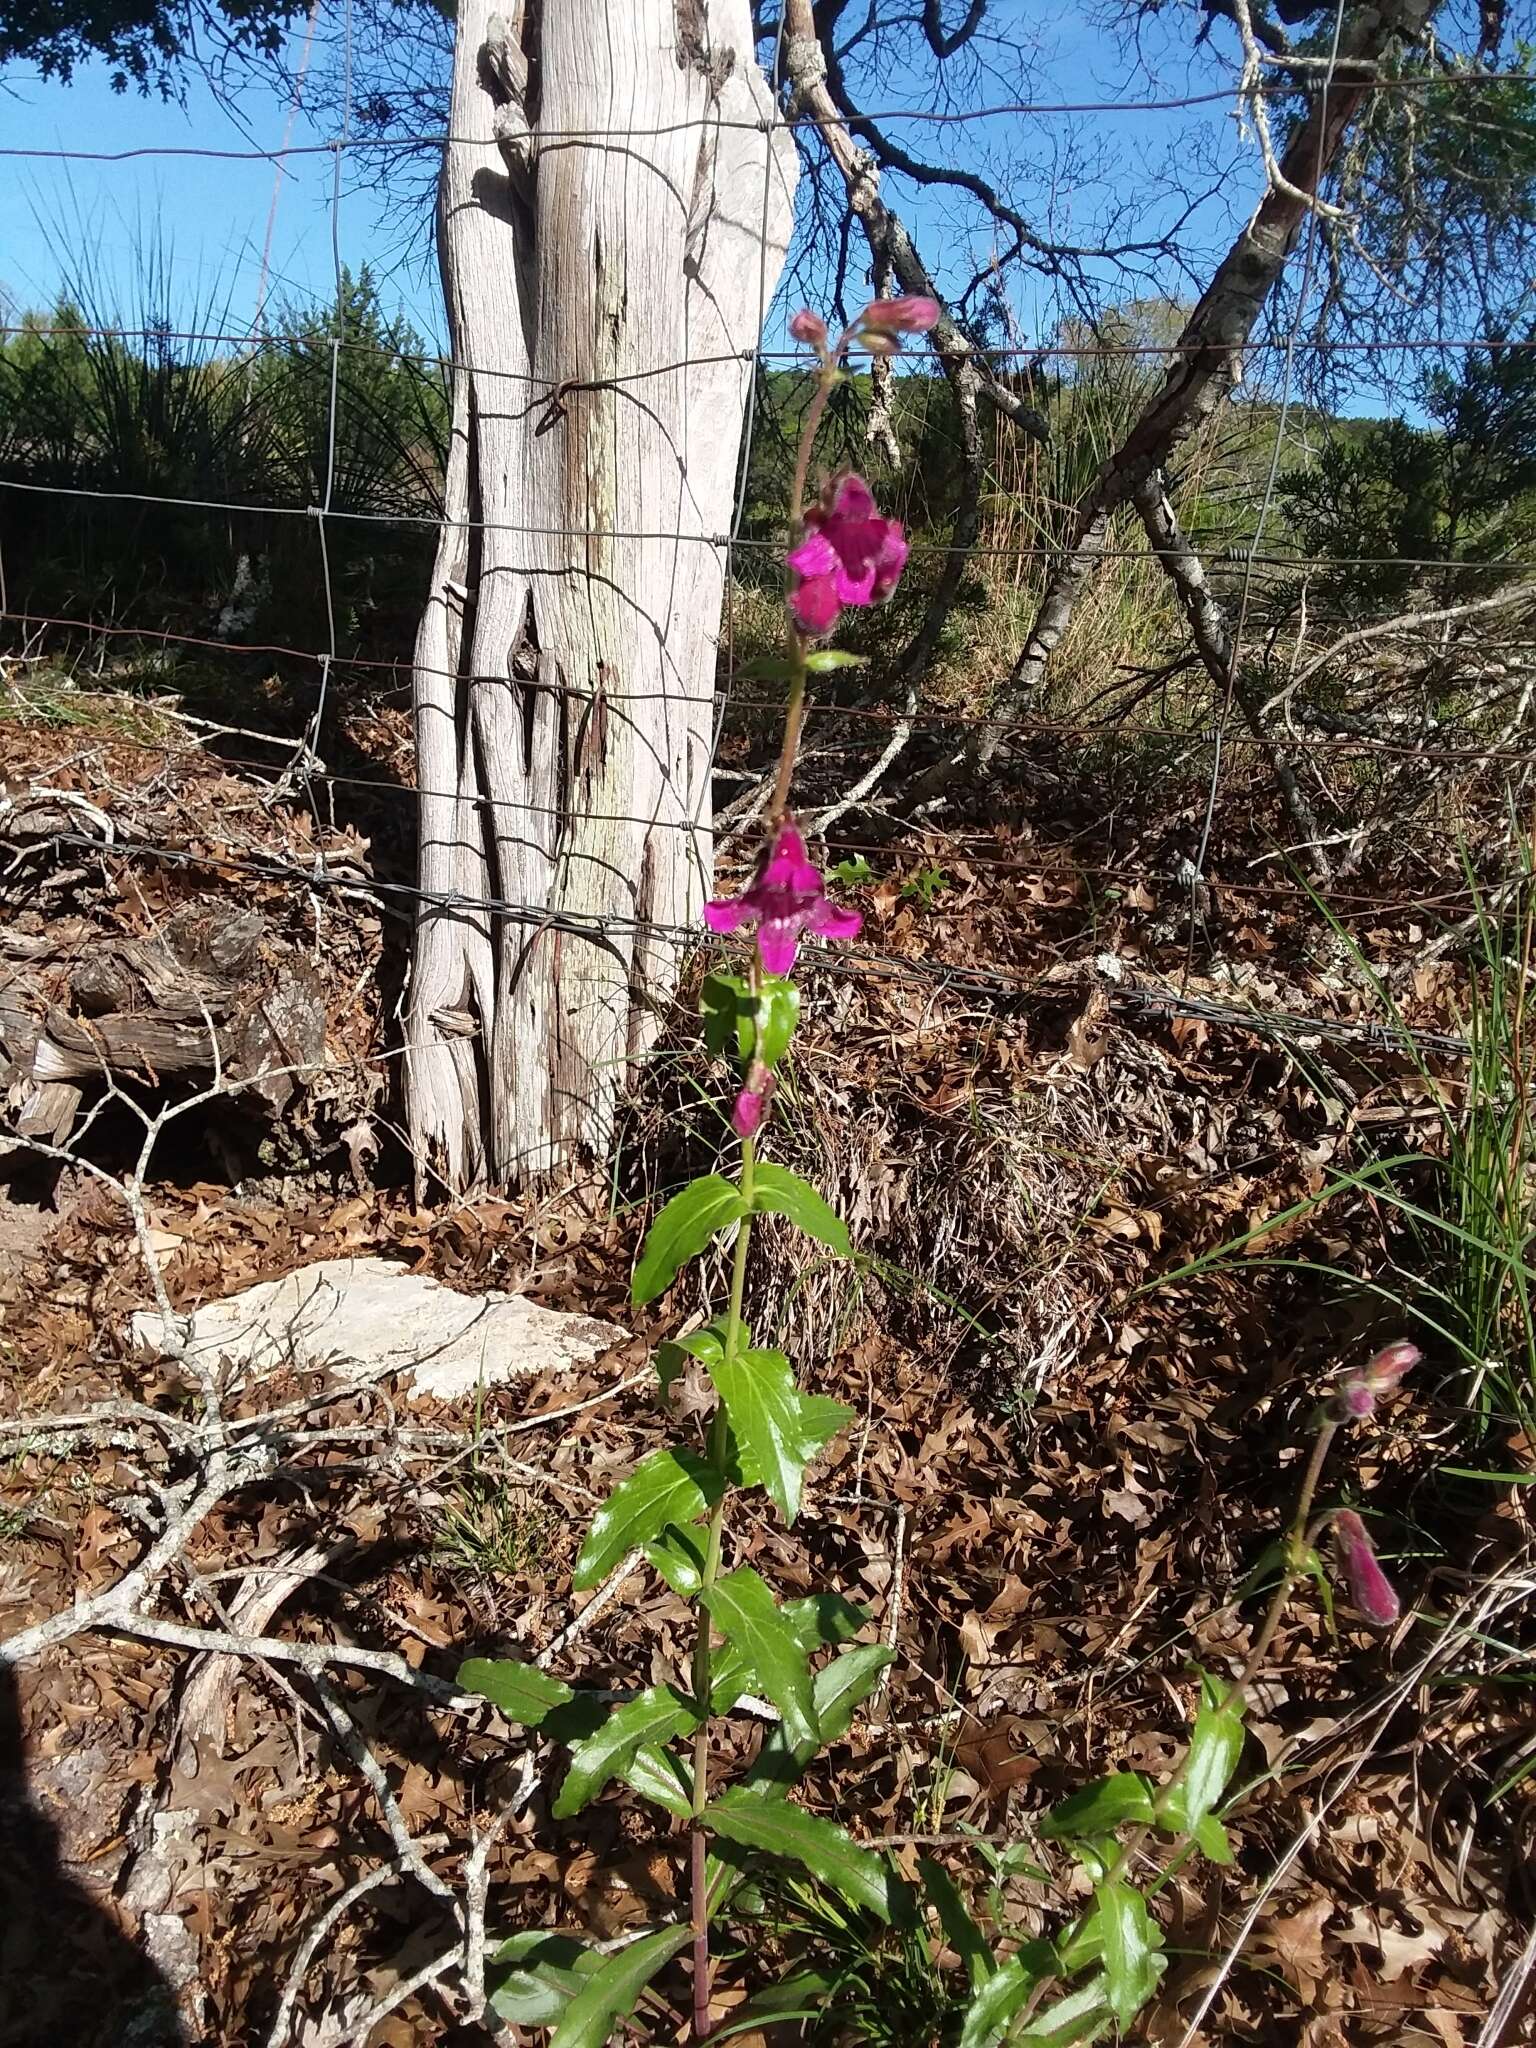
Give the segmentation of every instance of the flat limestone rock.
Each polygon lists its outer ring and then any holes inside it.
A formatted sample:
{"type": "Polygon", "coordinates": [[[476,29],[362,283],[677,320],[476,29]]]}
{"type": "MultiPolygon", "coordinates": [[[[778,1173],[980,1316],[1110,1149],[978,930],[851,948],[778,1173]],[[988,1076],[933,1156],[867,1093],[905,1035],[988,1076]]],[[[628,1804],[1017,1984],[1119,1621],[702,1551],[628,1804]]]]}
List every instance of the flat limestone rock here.
{"type": "MultiPolygon", "coordinates": [[[[579,1314],[549,1310],[509,1293],[459,1294],[430,1276],[415,1274],[380,1257],[325,1260],[201,1307],[185,1320],[187,1360],[224,1361],[254,1378],[287,1364],[306,1369],[329,1369],[345,1380],[374,1381],[392,1374],[410,1375],[415,1396],[452,1401],[525,1375],[584,1367],[630,1335],[618,1326],[579,1314]]],[[[165,1350],[161,1320],[154,1312],[138,1312],[131,1321],[134,1341],[155,1351],[165,1350]]]]}

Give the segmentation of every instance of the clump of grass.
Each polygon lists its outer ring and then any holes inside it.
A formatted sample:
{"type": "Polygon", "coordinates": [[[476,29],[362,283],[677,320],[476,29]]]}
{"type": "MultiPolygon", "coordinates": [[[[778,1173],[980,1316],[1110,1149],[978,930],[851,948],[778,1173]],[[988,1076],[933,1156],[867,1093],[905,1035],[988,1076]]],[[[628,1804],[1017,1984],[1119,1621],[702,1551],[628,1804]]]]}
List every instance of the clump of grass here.
{"type": "Polygon", "coordinates": [[[433,1558],[448,1568],[484,1580],[525,1576],[548,1559],[553,1519],[547,1504],[527,1488],[476,1471],[453,1488],[436,1513],[432,1547],[433,1558]]]}
{"type": "Polygon", "coordinates": [[[1464,991],[1456,1019],[1468,1050],[1446,1065],[1425,1053],[1388,986],[1325,904],[1318,903],[1348,961],[1376,999],[1434,1117],[1430,1138],[1413,1149],[1367,1159],[1358,1169],[1333,1176],[1318,1192],[1154,1282],[1158,1287],[1232,1260],[1323,1274],[1389,1308],[1394,1324],[1406,1318],[1448,1351],[1463,1378],[1462,1399],[1484,1435],[1515,1422],[1528,1436],[1536,1430],[1536,1141],[1530,1096],[1536,1076],[1536,1007],[1531,988],[1536,959],[1536,829],[1522,845],[1518,871],[1493,893],[1466,869],[1475,909],[1467,937],[1464,991]],[[1334,1265],[1303,1259],[1243,1256],[1255,1240],[1280,1231],[1345,1196],[1365,1192],[1393,1227],[1391,1264],[1364,1278],[1334,1265]]]}

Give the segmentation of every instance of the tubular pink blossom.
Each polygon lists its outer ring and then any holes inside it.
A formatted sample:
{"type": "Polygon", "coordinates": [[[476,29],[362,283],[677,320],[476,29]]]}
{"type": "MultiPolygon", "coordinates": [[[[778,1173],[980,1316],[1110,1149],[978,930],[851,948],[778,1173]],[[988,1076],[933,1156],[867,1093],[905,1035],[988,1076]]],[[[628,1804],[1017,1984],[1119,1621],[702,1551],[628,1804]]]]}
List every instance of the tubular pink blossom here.
{"type": "Polygon", "coordinates": [[[1371,1359],[1364,1370],[1374,1389],[1382,1389],[1396,1385],[1422,1358],[1422,1351],[1411,1340],[1402,1339],[1387,1345],[1371,1359]]]}
{"type": "Polygon", "coordinates": [[[789,333],[796,340],[810,345],[823,352],[828,343],[828,331],[825,321],[817,314],[806,307],[795,313],[789,323],[789,333]]]}
{"type": "Polygon", "coordinates": [[[767,973],[787,976],[794,967],[800,935],[804,930],[831,939],[852,938],[861,929],[862,915],[829,902],[821,873],[809,859],[800,829],[792,818],[783,819],[766,848],[755,880],[739,897],[714,899],[704,906],[704,920],[711,930],[724,934],[755,924],[759,959],[767,973]]]}
{"type": "Polygon", "coordinates": [[[860,316],[858,324],[862,331],[889,334],[926,333],[937,323],[941,310],[937,302],[929,296],[908,294],[874,301],[860,316]]]}
{"type": "Polygon", "coordinates": [[[1339,1559],[1347,1581],[1351,1602],[1366,1620],[1377,1626],[1390,1626],[1399,1618],[1400,1600],[1381,1567],[1365,1525],[1357,1513],[1341,1509],[1333,1517],[1332,1528],[1339,1559]]]}
{"type": "Polygon", "coordinates": [[[843,605],[862,607],[886,600],[895,590],[909,555],[908,543],[899,522],[881,517],[868,484],[855,473],[846,473],[827,484],[819,503],[806,511],[804,538],[786,555],[786,563],[797,579],[789,599],[791,613],[803,631],[818,636],[833,630],[843,605]]]}
{"type": "Polygon", "coordinates": [[[1362,1368],[1345,1376],[1337,1388],[1337,1412],[1339,1419],[1366,1419],[1375,1413],[1378,1395],[1393,1388],[1420,1361],[1422,1354],[1416,1345],[1407,1339],[1395,1341],[1378,1351],[1362,1368]]]}

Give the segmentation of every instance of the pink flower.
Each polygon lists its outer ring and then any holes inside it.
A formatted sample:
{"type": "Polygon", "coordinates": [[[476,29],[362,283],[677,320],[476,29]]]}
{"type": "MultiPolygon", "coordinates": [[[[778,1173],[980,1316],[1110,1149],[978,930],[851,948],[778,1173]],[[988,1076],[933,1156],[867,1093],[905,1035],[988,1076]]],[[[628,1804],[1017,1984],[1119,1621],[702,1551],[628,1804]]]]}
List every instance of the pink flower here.
{"type": "Polygon", "coordinates": [[[753,882],[739,897],[710,900],[704,907],[705,922],[715,932],[725,934],[755,923],[758,927],[757,950],[764,971],[785,976],[793,970],[800,933],[805,930],[827,938],[853,938],[862,926],[861,913],[837,907],[827,899],[822,874],[808,858],[802,834],[793,819],[785,818],[772,836],[753,882]]]}
{"type": "Polygon", "coordinates": [[[940,305],[930,297],[910,294],[875,301],[860,314],[858,325],[861,331],[883,334],[926,333],[937,323],[941,313],[940,305]]]}
{"type": "Polygon", "coordinates": [[[807,633],[819,636],[833,630],[843,605],[866,606],[889,598],[897,584],[910,552],[900,522],[881,518],[867,482],[850,472],[827,484],[819,504],[805,513],[805,536],[785,559],[798,580],[788,602],[796,622],[807,633]]]}
{"type": "Polygon", "coordinates": [[[825,351],[828,340],[828,330],[825,322],[820,316],[809,309],[801,309],[789,321],[789,333],[797,341],[811,345],[821,352],[825,351]]]}
{"type": "Polygon", "coordinates": [[[1391,1389],[1421,1360],[1422,1354],[1417,1346],[1408,1340],[1397,1340],[1376,1353],[1363,1368],[1346,1376],[1340,1383],[1337,1391],[1340,1419],[1365,1419],[1374,1414],[1378,1394],[1391,1389]]]}
{"type": "Polygon", "coordinates": [[[1400,1615],[1400,1601],[1379,1563],[1368,1533],[1359,1515],[1350,1510],[1340,1510],[1333,1517],[1332,1526],[1336,1547],[1348,1584],[1351,1602],[1366,1619],[1377,1626],[1390,1626],[1400,1615]]]}

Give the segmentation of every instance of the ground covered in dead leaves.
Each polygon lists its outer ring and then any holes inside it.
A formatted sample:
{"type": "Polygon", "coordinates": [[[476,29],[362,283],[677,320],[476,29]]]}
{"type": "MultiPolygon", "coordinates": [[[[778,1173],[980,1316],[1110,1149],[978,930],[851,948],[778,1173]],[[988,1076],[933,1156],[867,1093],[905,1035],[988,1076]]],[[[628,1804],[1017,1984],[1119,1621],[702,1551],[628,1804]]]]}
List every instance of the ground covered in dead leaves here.
{"type": "MultiPolygon", "coordinates": [[[[1066,805],[1051,825],[871,843],[867,947],[810,979],[811,1027],[773,1141],[839,1205],[864,1256],[852,1272],[819,1267],[770,1230],[752,1320],[859,1417],[814,1475],[793,1537],[747,1506],[733,1546],[786,1596],[831,1583],[864,1605],[898,1654],[888,1689],[806,1781],[806,1800],[902,1857],[938,1852],[964,1885],[980,1876],[966,1833],[1023,1841],[1052,1800],[1115,1765],[1171,1769],[1202,1668],[1240,1665],[1258,1616],[1233,1598],[1287,1513],[1320,1384],[1389,1324],[1379,1297],[1320,1276],[1319,1265],[1368,1278],[1390,1268],[1389,1223],[1363,1194],[1273,1230],[1241,1256],[1179,1278],[1191,1257],[1283,1213],[1421,1112],[1420,1076],[1399,1051],[1270,1035],[1127,1004],[1136,987],[1349,1020],[1367,1007],[1286,888],[1212,886],[1191,914],[1150,828],[1087,860],[1066,805]]],[[[463,1657],[507,1651],[614,1690],[672,1677],[687,1656],[683,1607],[643,1571],[583,1606],[569,1571],[595,1501],[658,1437],[649,1345],[714,1311],[721,1271],[687,1278],[650,1319],[629,1310],[626,1280],[649,1207],[721,1141],[707,1074],[681,1016],[628,1123],[616,1183],[420,1213],[392,1182],[390,1068],[313,1103],[307,1171],[270,1131],[171,1127],[147,1193],[155,1254],[177,1310],[347,1252],[385,1252],[462,1288],[500,1287],[625,1324],[635,1337],[581,1374],[493,1391],[473,1415],[297,1372],[213,1390],[225,1423],[264,1454],[198,1521],[134,1623],[73,1634],[6,1680],[26,1762],[0,1785],[1,2043],[169,2041],[156,1999],[207,2044],[486,2041],[433,1963],[457,1941],[456,1902],[478,1883],[490,1932],[551,1925],[608,1939],[676,1904],[681,1858],[634,1801],[609,1796],[574,1822],[550,1818],[546,1751],[453,1692],[463,1657]],[[235,1659],[168,1641],[177,1625],[289,1646],[235,1659]],[[361,1659],[330,1671],[330,1713],[302,1647],[340,1641],[361,1659]],[[507,1814],[477,1874],[471,1845],[507,1814]]],[[[1474,2044],[1532,1926],[1530,1479],[1536,1450],[1513,1429],[1472,1446],[1465,1388],[1434,1357],[1335,1468],[1335,1488],[1371,1505],[1405,1598],[1402,1624],[1376,1635],[1302,1594],[1281,1632],[1251,1716],[1231,1868],[1185,1867],[1158,1897],[1171,1968],[1137,2035],[1150,2043],[1474,2044]],[[1496,1485],[1447,1472],[1481,1462],[1512,1477],[1496,1485]]],[[[121,1201],[87,1173],[17,1161],[0,1252],[5,1379],[0,1628],[8,1636],[116,1588],[178,1510],[208,1392],[133,1353],[126,1329],[150,1295],[121,1201]]],[[[194,868],[75,848],[43,920],[147,921],[191,896],[268,901],[276,941],[313,944],[333,1058],[366,1064],[383,1031],[372,987],[388,925],[367,897],[306,906],[250,876],[252,845],[346,842],[361,885],[409,856],[390,832],[271,801],[207,755],[135,754],[131,733],[97,752],[47,736],[32,765],[110,814],[155,774],[156,842],[196,829],[194,868]]],[[[1431,922],[1424,875],[1362,878],[1345,913],[1375,959],[1410,959],[1431,922]]],[[[1453,970],[1435,966],[1402,989],[1415,1021],[1444,1025],[1453,970]]],[[[1009,1901],[1024,1932],[1060,1899],[1020,1878],[1009,1901]]],[[[721,1976],[727,2010],[753,1981],[747,1957],[721,1976]]],[[[671,1396],[685,1419],[701,1404],[685,1378],[671,1396]]]]}

